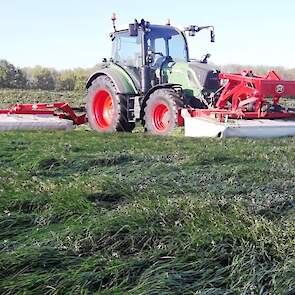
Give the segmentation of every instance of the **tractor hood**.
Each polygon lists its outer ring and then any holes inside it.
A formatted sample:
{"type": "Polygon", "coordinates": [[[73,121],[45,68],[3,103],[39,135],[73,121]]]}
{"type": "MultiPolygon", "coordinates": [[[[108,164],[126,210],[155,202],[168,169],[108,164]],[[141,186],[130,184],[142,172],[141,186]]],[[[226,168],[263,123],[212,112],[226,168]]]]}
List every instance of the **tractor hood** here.
{"type": "Polygon", "coordinates": [[[219,75],[220,71],[215,67],[212,65],[196,61],[192,61],[188,63],[189,69],[188,73],[188,77],[191,83],[206,90],[210,92],[214,92],[218,90],[220,86],[220,82],[219,75]]]}

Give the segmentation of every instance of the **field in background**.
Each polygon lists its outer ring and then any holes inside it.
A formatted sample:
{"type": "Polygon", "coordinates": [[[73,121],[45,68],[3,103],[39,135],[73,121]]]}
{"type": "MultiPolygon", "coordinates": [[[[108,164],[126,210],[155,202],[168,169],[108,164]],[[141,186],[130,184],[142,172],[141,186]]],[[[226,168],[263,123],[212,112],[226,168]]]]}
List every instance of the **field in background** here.
{"type": "MultiPolygon", "coordinates": [[[[205,294],[215,295],[234,294],[294,294],[295,290],[295,156],[295,138],[269,140],[217,139],[191,139],[179,137],[152,137],[141,133],[131,134],[99,135],[90,131],[78,129],[68,132],[22,132],[0,133],[0,294],[205,294]]],[[[41,93],[39,97],[59,100],[59,93],[41,93]]],[[[22,100],[32,97],[30,92],[17,93],[11,99],[21,96],[22,100]]],[[[74,104],[83,102],[78,95],[72,93],[71,99],[74,104]]]]}
{"type": "Polygon", "coordinates": [[[85,101],[84,98],[86,93],[82,91],[81,92],[73,91],[64,91],[58,92],[54,91],[32,90],[20,90],[0,89],[0,108],[6,107],[14,103],[25,103],[48,102],[69,102],[71,105],[76,107],[84,105],[85,101]]]}

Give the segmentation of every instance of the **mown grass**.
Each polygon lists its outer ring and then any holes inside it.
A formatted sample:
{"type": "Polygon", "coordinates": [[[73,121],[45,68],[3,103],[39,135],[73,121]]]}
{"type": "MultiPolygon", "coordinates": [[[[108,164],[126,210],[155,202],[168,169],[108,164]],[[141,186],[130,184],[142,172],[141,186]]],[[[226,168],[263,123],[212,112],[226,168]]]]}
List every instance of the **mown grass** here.
{"type": "Polygon", "coordinates": [[[177,137],[158,138],[139,133],[135,134],[98,135],[89,131],[80,129],[69,132],[17,132],[0,134],[0,215],[0,294],[246,294],[295,294],[295,188],[294,184],[295,168],[295,139],[253,140],[230,139],[226,140],[200,140],[177,137]]]}

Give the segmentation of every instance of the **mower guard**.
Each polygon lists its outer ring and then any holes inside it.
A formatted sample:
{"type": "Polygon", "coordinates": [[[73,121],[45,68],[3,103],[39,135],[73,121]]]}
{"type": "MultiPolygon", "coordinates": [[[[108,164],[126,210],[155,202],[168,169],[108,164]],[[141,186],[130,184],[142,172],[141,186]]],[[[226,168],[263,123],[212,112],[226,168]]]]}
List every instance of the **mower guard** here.
{"type": "Polygon", "coordinates": [[[17,104],[11,105],[9,109],[0,110],[0,131],[22,130],[43,129],[59,129],[63,130],[72,128],[76,125],[80,125],[87,122],[86,114],[78,115],[76,114],[75,110],[80,111],[80,109],[76,109],[72,108],[66,103],[48,103],[26,104],[17,104]]]}

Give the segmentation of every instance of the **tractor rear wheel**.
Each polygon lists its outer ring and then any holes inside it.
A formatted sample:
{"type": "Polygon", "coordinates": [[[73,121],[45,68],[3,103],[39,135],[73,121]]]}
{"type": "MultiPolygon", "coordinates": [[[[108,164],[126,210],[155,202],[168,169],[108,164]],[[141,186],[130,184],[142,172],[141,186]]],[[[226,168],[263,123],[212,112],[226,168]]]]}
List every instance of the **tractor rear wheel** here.
{"type": "Polygon", "coordinates": [[[121,131],[132,132],[136,124],[128,122],[127,115],[127,97],[118,94],[116,88],[114,84],[110,78],[106,76],[101,76],[94,80],[91,86],[89,87],[86,98],[86,106],[87,116],[90,127],[94,130],[98,132],[110,132],[121,131]]]}
{"type": "Polygon", "coordinates": [[[144,118],[145,130],[149,133],[156,135],[166,135],[170,134],[178,122],[178,117],[179,109],[182,105],[182,101],[179,95],[172,89],[160,89],[153,92],[147,101],[146,106],[144,112],[144,118]]]}

